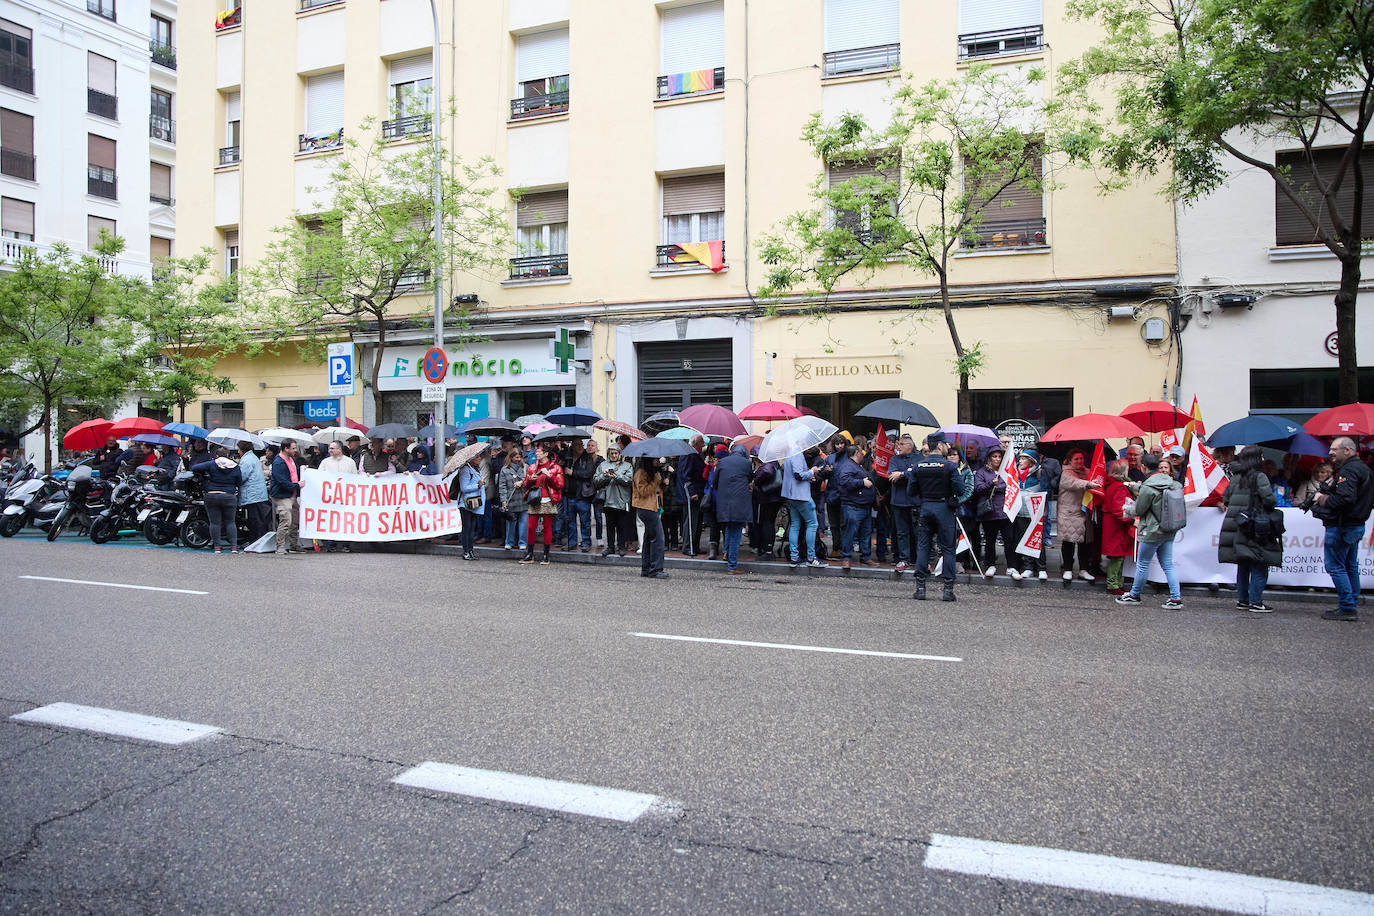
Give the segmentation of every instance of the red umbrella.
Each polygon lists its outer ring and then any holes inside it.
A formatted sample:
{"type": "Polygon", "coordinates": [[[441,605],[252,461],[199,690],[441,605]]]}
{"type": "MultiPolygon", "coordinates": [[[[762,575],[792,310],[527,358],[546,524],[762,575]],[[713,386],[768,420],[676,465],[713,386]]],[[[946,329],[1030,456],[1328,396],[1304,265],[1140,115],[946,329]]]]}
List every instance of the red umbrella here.
{"type": "Polygon", "coordinates": [[[819,417],[819,414],[814,410],[808,407],[800,406],[798,409],[802,415],[819,417]]]}
{"type": "Polygon", "coordinates": [[[763,443],[764,436],[755,434],[735,438],[730,444],[732,448],[735,445],[742,445],[746,450],[751,452],[763,443]]]}
{"type": "Polygon", "coordinates": [[[62,444],[63,448],[82,451],[95,449],[105,445],[112,423],[102,418],[95,418],[81,423],[74,427],[63,437],[62,444]]]}
{"type": "Polygon", "coordinates": [[[346,418],[343,425],[350,429],[357,430],[365,433],[369,428],[369,427],[351,418],[346,418]]]}
{"type": "Polygon", "coordinates": [[[1134,423],[1143,430],[1150,432],[1160,432],[1185,427],[1192,419],[1188,414],[1168,402],[1156,400],[1150,400],[1129,405],[1120,412],[1120,416],[1134,423]]]}
{"type": "Polygon", "coordinates": [[[133,435],[146,434],[162,434],[164,423],[160,421],[144,417],[130,417],[114,422],[107,431],[107,435],[113,435],[119,438],[127,438],[133,435]]]}
{"type": "Polygon", "coordinates": [[[615,435],[627,435],[633,440],[643,440],[649,438],[647,434],[639,429],[625,422],[615,420],[603,419],[595,422],[592,428],[609,432],[615,435]]]}
{"type": "Polygon", "coordinates": [[[1074,441],[1123,438],[1145,435],[1145,431],[1129,420],[1115,415],[1089,413],[1083,415],[1072,417],[1054,425],[1039,440],[1043,442],[1074,441]]]}
{"type": "Polygon", "coordinates": [[[794,406],[783,402],[770,400],[755,403],[747,406],[738,413],[738,418],[742,420],[759,421],[782,421],[801,416],[802,412],[794,406]]]}
{"type": "Polygon", "coordinates": [[[1357,402],[1328,409],[1313,416],[1305,425],[1306,429],[1314,435],[1327,436],[1363,436],[1374,435],[1374,404],[1357,402]]]}
{"type": "Polygon", "coordinates": [[[738,416],[728,409],[716,405],[704,404],[687,408],[679,413],[679,423],[708,436],[717,436],[728,439],[743,435],[746,431],[738,416]]]}

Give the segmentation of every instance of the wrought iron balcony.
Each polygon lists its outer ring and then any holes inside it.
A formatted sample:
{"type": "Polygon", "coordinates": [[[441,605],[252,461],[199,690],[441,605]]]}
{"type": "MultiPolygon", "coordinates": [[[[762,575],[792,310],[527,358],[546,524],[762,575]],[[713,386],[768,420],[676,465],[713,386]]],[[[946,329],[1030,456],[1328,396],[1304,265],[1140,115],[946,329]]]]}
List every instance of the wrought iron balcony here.
{"type": "Polygon", "coordinates": [[[1043,24],[1017,28],[960,34],[958,38],[958,56],[960,60],[1006,54],[1021,53],[1038,50],[1043,47],[1043,24]]]}
{"type": "Polygon", "coordinates": [[[174,198],[167,196],[166,197],[150,192],[150,202],[153,203],[165,206],[175,206],[174,198]]]}
{"type": "Polygon", "coordinates": [[[725,73],[725,67],[716,67],[712,72],[711,86],[703,88],[690,88],[690,85],[685,85],[681,78],[690,74],[682,74],[662,75],[657,77],[656,84],[657,98],[667,98],[680,97],[700,93],[718,91],[724,89],[725,73]]]}
{"type": "Polygon", "coordinates": [[[569,109],[570,92],[569,75],[565,74],[526,82],[522,84],[523,97],[511,100],[511,119],[543,116],[565,112],[569,109]]]}
{"type": "Polygon", "coordinates": [[[319,134],[299,134],[299,153],[306,153],[339,148],[343,146],[343,128],[341,127],[335,131],[319,134]]]}
{"type": "Polygon", "coordinates": [[[175,121],[169,118],[151,114],[149,122],[149,137],[169,143],[175,143],[175,121]]]}
{"type": "Polygon", "coordinates": [[[87,11],[99,15],[112,21],[116,21],[115,0],[87,0],[87,11]]]}
{"type": "Polygon", "coordinates": [[[33,154],[7,148],[0,148],[0,174],[16,178],[32,181],[35,177],[35,158],[33,154]]]}
{"type": "MultiPolygon", "coordinates": [[[[675,260],[675,256],[685,255],[684,251],[679,244],[666,244],[656,246],[657,264],[658,268],[690,268],[708,267],[711,265],[704,265],[694,259],[685,261],[675,260]]],[[[722,262],[725,262],[725,249],[724,242],[722,242],[722,262]]]]}
{"type": "Polygon", "coordinates": [[[222,166],[236,164],[240,162],[240,147],[236,145],[222,148],[219,149],[219,165],[222,166]]]}
{"type": "Polygon", "coordinates": [[[88,112],[112,120],[117,120],[118,101],[116,96],[88,87],[88,112]]]}
{"type": "Polygon", "coordinates": [[[432,134],[432,117],[428,114],[410,116],[384,121],[383,126],[383,138],[387,140],[395,140],[432,134]]]}
{"type": "Polygon", "coordinates": [[[17,58],[0,57],[0,85],[29,94],[33,94],[34,80],[34,71],[27,58],[17,58]]]}
{"type": "Polygon", "coordinates": [[[986,220],[976,229],[977,239],[964,239],[963,248],[988,249],[1042,247],[1047,247],[1046,222],[1044,218],[1019,220],[986,220]]]}
{"type": "Polygon", "coordinates": [[[510,279],[530,279],[550,277],[562,277],[568,275],[568,255],[565,253],[514,258],[510,259],[510,279]]]}
{"type": "Polygon", "coordinates": [[[149,43],[150,55],[152,62],[173,70],[177,69],[176,51],[173,45],[153,39],[149,43]]]}
{"type": "Polygon", "coordinates": [[[117,199],[117,178],[114,170],[88,164],[88,194],[113,200],[117,199]]]}
{"type": "Polygon", "coordinates": [[[823,74],[828,77],[894,70],[900,68],[900,43],[887,44],[825,53],[823,57],[823,74]]]}

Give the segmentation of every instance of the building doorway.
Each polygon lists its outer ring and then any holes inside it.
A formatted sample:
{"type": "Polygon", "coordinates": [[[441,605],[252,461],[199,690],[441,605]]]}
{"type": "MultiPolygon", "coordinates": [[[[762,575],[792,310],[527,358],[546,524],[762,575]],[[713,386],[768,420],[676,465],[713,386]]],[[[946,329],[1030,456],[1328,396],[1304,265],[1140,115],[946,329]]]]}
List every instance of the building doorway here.
{"type": "Polygon", "coordinates": [[[641,343],[637,345],[639,402],[639,423],[652,414],[665,410],[678,410],[697,404],[714,404],[730,409],[733,405],[733,341],[729,339],[641,343]]]}

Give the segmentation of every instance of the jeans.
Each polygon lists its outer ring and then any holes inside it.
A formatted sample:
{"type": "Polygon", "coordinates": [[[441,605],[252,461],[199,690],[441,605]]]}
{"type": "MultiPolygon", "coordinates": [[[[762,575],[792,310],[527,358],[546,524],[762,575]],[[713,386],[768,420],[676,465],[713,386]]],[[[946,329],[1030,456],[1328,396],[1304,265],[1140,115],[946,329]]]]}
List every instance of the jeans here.
{"type": "Polygon", "coordinates": [[[891,518],[887,506],[880,505],[872,519],[877,555],[879,562],[885,562],[891,545],[892,552],[895,556],[895,541],[892,536],[892,529],[891,518]]]}
{"type": "Polygon", "coordinates": [[[238,549],[236,520],[237,506],[237,494],[207,492],[203,498],[209,522],[210,531],[214,550],[220,550],[224,541],[227,540],[230,549],[238,549]]]}
{"type": "Polygon", "coordinates": [[[635,510],[638,518],[644,525],[644,535],[641,545],[641,575],[648,577],[663,571],[664,547],[664,530],[658,511],[640,508],[635,510]]]}
{"type": "Polygon", "coordinates": [[[590,548],[592,541],[591,518],[591,499],[574,498],[570,500],[568,520],[568,547],[573,548],[579,546],[580,535],[580,546],[590,548]]]}
{"type": "Polygon", "coordinates": [[[505,528],[505,547],[512,547],[526,548],[528,544],[528,533],[526,529],[528,520],[528,511],[518,511],[512,518],[508,518],[505,528]]]}
{"type": "Polygon", "coordinates": [[[1256,562],[1246,559],[1237,559],[1236,585],[1238,596],[1238,602],[1257,605],[1263,603],[1263,591],[1266,586],[1269,572],[1269,567],[1263,562],[1256,562]]]}
{"type": "Polygon", "coordinates": [[[844,522],[840,553],[843,560],[849,560],[857,538],[861,561],[868,561],[871,555],[872,518],[870,509],[862,506],[842,505],[844,522]]]}
{"type": "Polygon", "coordinates": [[[957,530],[953,512],[944,502],[926,502],[920,507],[917,528],[917,552],[914,575],[918,582],[924,583],[928,575],[932,533],[937,537],[942,557],[941,575],[947,588],[952,588],[955,580],[955,554],[957,530]]]}
{"type": "Polygon", "coordinates": [[[1160,542],[1139,541],[1138,546],[1138,558],[1137,567],[1130,594],[1138,599],[1146,583],[1151,559],[1157,556],[1165,574],[1171,599],[1180,600],[1181,596],[1178,578],[1172,561],[1173,539],[1160,542]]]}
{"type": "Polygon", "coordinates": [[[464,556],[472,554],[475,540],[483,520],[483,515],[460,507],[462,526],[460,534],[461,545],[464,556]]]}
{"type": "Polygon", "coordinates": [[[913,507],[893,505],[891,509],[894,534],[894,561],[910,564],[914,561],[916,538],[914,526],[915,517],[913,507]]]}
{"type": "Polygon", "coordinates": [[[736,570],[738,563],[738,556],[744,529],[743,523],[725,523],[723,527],[723,549],[729,570],[736,570]]]}
{"type": "Polygon", "coordinates": [[[276,550],[278,554],[285,553],[289,549],[301,550],[297,533],[299,528],[296,497],[292,496],[285,498],[273,499],[273,506],[277,521],[276,538],[276,550]]]}
{"type": "Polygon", "coordinates": [[[595,538],[598,542],[604,540],[604,529],[603,524],[604,502],[598,499],[592,501],[591,508],[592,506],[593,525],[595,533],[595,538]]]}
{"type": "Polygon", "coordinates": [[[1341,611],[1356,612],[1361,583],[1358,562],[1358,549],[1364,530],[1363,526],[1325,527],[1325,549],[1324,564],[1337,592],[1338,606],[1341,611]]]}
{"type": "Polygon", "coordinates": [[[810,562],[816,560],[815,547],[816,525],[816,506],[809,500],[787,499],[786,503],[789,511],[789,531],[790,557],[793,563],[797,563],[802,557],[800,546],[803,539],[805,544],[805,561],[810,562]],[[802,540],[798,540],[800,533],[802,540]]]}

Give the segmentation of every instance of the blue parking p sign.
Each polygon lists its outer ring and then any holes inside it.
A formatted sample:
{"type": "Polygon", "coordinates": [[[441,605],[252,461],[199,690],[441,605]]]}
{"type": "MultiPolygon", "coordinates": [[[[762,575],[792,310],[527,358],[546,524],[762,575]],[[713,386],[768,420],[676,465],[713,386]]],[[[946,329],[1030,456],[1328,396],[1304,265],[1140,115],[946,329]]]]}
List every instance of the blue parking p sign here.
{"type": "Polygon", "coordinates": [[[354,351],[352,342],[329,343],[327,354],[327,370],[328,394],[332,396],[342,396],[353,395],[355,390],[354,373],[354,351]]]}

